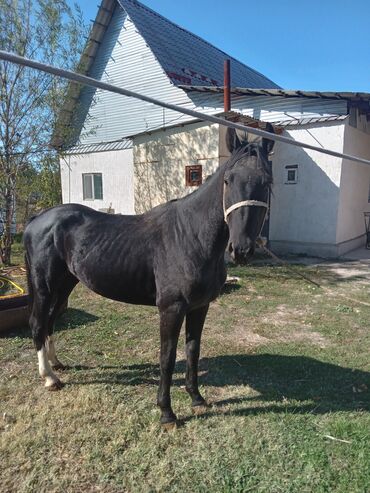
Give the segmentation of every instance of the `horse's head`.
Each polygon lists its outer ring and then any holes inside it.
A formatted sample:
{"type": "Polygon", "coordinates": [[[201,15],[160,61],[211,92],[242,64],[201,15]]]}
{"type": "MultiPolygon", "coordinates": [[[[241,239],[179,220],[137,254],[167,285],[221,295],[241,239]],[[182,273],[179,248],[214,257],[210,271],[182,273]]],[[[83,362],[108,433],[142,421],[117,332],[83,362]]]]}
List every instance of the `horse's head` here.
{"type": "MultiPolygon", "coordinates": [[[[225,220],[229,228],[229,252],[233,260],[239,263],[245,263],[254,252],[256,240],[261,232],[267,212],[269,191],[272,183],[272,171],[267,157],[274,145],[274,141],[265,138],[250,142],[241,140],[234,129],[228,128],[226,139],[231,156],[224,174],[224,208],[225,220]]],[[[273,133],[272,125],[267,124],[267,130],[273,133]]]]}

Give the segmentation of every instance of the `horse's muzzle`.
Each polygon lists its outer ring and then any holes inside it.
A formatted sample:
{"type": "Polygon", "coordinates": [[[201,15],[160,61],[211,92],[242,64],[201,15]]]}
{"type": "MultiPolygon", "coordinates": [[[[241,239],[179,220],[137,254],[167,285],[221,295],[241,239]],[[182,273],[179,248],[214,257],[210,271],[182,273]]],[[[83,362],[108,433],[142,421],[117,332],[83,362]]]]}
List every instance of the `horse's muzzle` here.
{"type": "Polygon", "coordinates": [[[245,247],[234,247],[232,243],[230,243],[229,246],[229,252],[232,259],[236,264],[241,264],[239,265],[247,264],[249,259],[253,256],[255,249],[255,245],[254,243],[244,248],[245,247]]]}

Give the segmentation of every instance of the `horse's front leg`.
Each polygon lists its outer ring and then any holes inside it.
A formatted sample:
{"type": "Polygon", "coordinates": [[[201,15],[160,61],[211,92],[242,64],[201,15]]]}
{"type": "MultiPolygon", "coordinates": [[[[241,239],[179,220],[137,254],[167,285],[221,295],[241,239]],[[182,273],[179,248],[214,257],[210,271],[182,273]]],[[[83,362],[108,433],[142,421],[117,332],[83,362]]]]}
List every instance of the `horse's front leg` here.
{"type": "Polygon", "coordinates": [[[203,407],[206,406],[206,402],[199,392],[198,383],[198,364],[200,352],[200,348],[201,336],[206,316],[208,311],[209,305],[205,306],[187,313],[186,320],[186,354],[187,358],[186,371],[186,389],[192,399],[192,404],[195,414],[199,410],[203,410],[203,407]]]}
{"type": "Polygon", "coordinates": [[[175,363],[177,346],[179,335],[185,314],[185,307],[183,303],[176,303],[164,309],[160,307],[160,337],[161,341],[160,358],[160,382],[158,392],[157,403],[161,410],[161,425],[172,425],[176,423],[176,416],[173,412],[171,407],[170,390],[175,363]]]}

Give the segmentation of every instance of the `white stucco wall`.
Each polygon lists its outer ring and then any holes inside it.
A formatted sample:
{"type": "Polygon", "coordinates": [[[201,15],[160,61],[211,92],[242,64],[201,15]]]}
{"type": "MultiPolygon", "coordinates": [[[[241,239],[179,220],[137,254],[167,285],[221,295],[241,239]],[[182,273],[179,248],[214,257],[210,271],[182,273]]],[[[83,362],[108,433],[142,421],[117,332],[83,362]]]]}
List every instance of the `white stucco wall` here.
{"type": "Polygon", "coordinates": [[[135,194],[135,213],[141,213],[169,200],[181,197],[194,191],[197,187],[186,187],[185,182],[185,165],[203,165],[203,181],[216,170],[219,164],[219,126],[202,123],[196,123],[180,127],[158,131],[149,135],[138,136],[134,140],[134,172],[135,194]]]}
{"type": "MultiPolygon", "coordinates": [[[[370,168],[303,148],[276,143],[273,158],[273,169],[274,181],[271,205],[269,237],[273,249],[278,252],[295,253],[332,257],[340,255],[359,245],[363,240],[364,233],[363,210],[370,210],[368,199],[370,180],[370,168]],[[290,165],[298,165],[298,179],[296,184],[286,184],[286,167],[290,165]]],[[[197,123],[182,127],[158,131],[152,134],[135,137],[133,155],[134,165],[135,211],[140,213],[166,201],[192,192],[194,188],[185,186],[185,165],[203,164],[203,180],[215,171],[221,160],[219,126],[197,123]]],[[[338,151],[370,158],[370,135],[349,126],[346,121],[336,121],[290,128],[284,133],[293,139],[338,151]]]]}
{"type": "MultiPolygon", "coordinates": [[[[344,159],[342,170],[338,214],[337,243],[341,244],[341,251],[347,251],[350,249],[365,245],[365,229],[363,211],[370,211],[370,205],[368,201],[370,182],[370,166],[363,164],[358,164],[344,159]]],[[[344,134],[344,153],[350,154],[362,157],[366,159],[370,159],[370,135],[364,131],[353,127],[346,123],[344,134]]]]}
{"type": "MultiPolygon", "coordinates": [[[[273,158],[273,169],[274,181],[271,205],[269,236],[272,246],[277,252],[306,254],[333,257],[341,253],[338,236],[338,213],[342,166],[342,160],[313,151],[287,145],[276,143],[273,158]],[[286,184],[286,165],[298,165],[298,180],[296,184],[286,184]]],[[[207,125],[200,123],[177,128],[159,131],[152,134],[136,137],[134,141],[134,162],[135,208],[137,214],[168,200],[179,197],[191,192],[194,188],[185,186],[185,165],[203,164],[203,179],[216,170],[222,157],[219,129],[218,125],[207,125]]],[[[284,133],[297,141],[305,142],[342,152],[345,127],[344,121],[338,121],[294,127],[284,133]]]]}
{"type": "Polygon", "coordinates": [[[62,191],[63,203],[76,203],[83,204],[97,210],[104,209],[111,207],[115,213],[130,214],[134,214],[133,164],[132,149],[105,152],[77,155],[71,155],[61,160],[61,169],[62,191]],[[83,200],[83,194],[82,175],[85,173],[102,173],[103,191],[103,200],[83,200]]]}
{"type": "MultiPolygon", "coordinates": [[[[269,235],[272,247],[281,252],[302,253],[325,256],[337,256],[336,246],[337,240],[337,213],[339,201],[339,191],[341,176],[341,159],[298,147],[276,143],[273,158],[273,174],[274,182],[271,203],[270,230],[269,235]],[[286,184],[286,165],[298,165],[298,180],[296,184],[286,184]]],[[[295,140],[343,152],[344,123],[333,122],[322,124],[313,124],[290,129],[284,134],[295,140]]]]}

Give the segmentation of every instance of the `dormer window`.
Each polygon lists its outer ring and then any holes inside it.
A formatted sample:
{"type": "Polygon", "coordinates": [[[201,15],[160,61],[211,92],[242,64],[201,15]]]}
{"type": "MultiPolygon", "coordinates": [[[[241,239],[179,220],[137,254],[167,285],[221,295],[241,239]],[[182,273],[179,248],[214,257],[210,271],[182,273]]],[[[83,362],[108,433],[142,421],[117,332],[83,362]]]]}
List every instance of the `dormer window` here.
{"type": "Polygon", "coordinates": [[[296,184],[298,180],[298,165],[289,165],[285,166],[285,184],[296,184]]]}

